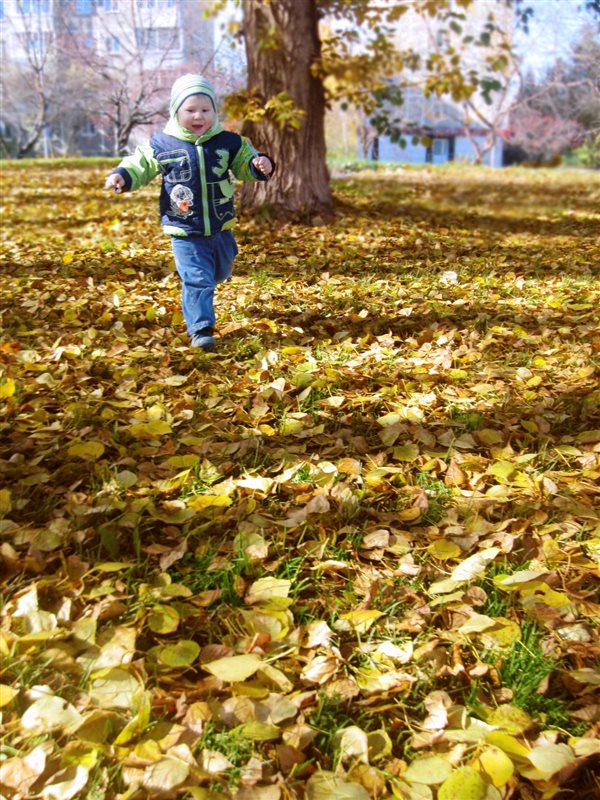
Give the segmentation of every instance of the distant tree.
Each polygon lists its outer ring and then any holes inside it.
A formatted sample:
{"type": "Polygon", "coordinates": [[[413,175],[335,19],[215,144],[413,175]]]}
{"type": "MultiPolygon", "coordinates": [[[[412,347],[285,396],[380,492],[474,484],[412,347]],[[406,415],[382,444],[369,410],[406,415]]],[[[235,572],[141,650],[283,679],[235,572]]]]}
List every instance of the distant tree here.
{"type": "Polygon", "coordinates": [[[553,116],[549,116],[526,108],[522,108],[515,114],[507,140],[511,146],[520,150],[525,160],[541,164],[550,163],[567,150],[580,145],[583,140],[583,129],[576,121],[553,116]]]}
{"type": "MultiPolygon", "coordinates": [[[[16,0],[15,7],[20,19],[16,34],[26,59],[17,66],[5,58],[0,80],[2,99],[0,135],[0,145],[5,156],[20,158],[33,154],[40,141],[48,130],[51,111],[56,93],[56,52],[54,35],[45,25],[39,4],[28,9],[21,0],[16,0]]],[[[13,21],[6,19],[3,24],[11,26],[13,21]]]]}
{"type": "Polygon", "coordinates": [[[180,33],[178,28],[169,29],[156,25],[160,9],[150,9],[132,0],[121,0],[118,16],[114,14],[99,16],[95,19],[94,38],[87,37],[69,24],[71,9],[66,3],[62,7],[63,53],[83,70],[84,82],[89,93],[94,96],[94,116],[97,124],[108,126],[110,138],[114,141],[115,156],[127,153],[131,133],[137,127],[153,123],[158,116],[165,116],[168,103],[168,86],[172,76],[169,67],[170,52],[179,41],[180,33]]]}
{"type": "Polygon", "coordinates": [[[131,134],[136,127],[156,122],[166,115],[170,84],[183,71],[202,71],[213,58],[212,23],[206,23],[195,0],[178,0],[174,3],[139,0],[6,0],[3,6],[5,30],[9,30],[11,47],[5,49],[1,81],[0,146],[4,155],[16,156],[73,152],[80,145],[79,134],[84,130],[95,139],[99,152],[112,150],[116,156],[127,151],[131,134]]]}
{"type": "Polygon", "coordinates": [[[511,131],[510,142],[521,149],[525,158],[535,160],[550,158],[575,146],[582,145],[592,152],[598,148],[597,140],[600,134],[600,39],[592,24],[583,28],[571,51],[570,56],[560,58],[540,77],[529,75],[524,79],[512,113],[510,127],[511,131]]]}

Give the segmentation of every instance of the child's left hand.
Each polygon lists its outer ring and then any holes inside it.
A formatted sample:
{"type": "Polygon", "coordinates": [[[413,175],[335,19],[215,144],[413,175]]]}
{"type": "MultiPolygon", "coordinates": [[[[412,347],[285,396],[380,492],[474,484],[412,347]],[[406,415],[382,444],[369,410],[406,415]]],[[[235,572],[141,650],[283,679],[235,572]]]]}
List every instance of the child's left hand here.
{"type": "Polygon", "coordinates": [[[253,159],[252,164],[256,169],[264,175],[268,177],[272,173],[273,169],[272,163],[268,157],[264,156],[258,156],[253,159]]]}

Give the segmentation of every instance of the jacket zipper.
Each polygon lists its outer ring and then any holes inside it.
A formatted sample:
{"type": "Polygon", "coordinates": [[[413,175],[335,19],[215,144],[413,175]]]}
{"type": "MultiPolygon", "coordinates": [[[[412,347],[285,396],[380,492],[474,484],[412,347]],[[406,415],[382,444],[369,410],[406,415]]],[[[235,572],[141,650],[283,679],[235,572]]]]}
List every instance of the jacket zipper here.
{"type": "Polygon", "coordinates": [[[204,235],[211,235],[211,229],[208,205],[208,196],[204,155],[203,147],[200,145],[196,145],[200,175],[203,215],[204,229],[204,235]]]}

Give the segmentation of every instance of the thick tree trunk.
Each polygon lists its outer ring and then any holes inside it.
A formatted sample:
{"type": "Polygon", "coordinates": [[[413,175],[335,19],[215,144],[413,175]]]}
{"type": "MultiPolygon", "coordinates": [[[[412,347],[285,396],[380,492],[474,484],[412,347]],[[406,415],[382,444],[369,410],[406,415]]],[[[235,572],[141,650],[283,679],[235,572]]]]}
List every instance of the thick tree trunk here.
{"type": "Polygon", "coordinates": [[[310,69],[319,62],[321,49],[316,0],[244,0],[244,35],[248,67],[248,89],[256,92],[263,103],[282,92],[286,92],[297,107],[305,112],[299,130],[287,125],[282,127],[269,118],[259,123],[246,122],[242,131],[258,149],[271,155],[277,164],[277,172],[269,184],[244,183],[241,200],[242,205],[255,207],[267,203],[276,214],[292,218],[325,219],[332,215],[332,199],[325,157],[325,97],[322,82],[310,69]]]}

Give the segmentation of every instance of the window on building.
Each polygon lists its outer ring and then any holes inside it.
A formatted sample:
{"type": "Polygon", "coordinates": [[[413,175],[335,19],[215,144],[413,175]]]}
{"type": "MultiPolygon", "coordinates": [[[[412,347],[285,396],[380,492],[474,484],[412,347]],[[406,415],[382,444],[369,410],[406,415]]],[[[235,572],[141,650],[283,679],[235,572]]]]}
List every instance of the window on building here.
{"type": "Polygon", "coordinates": [[[114,13],[118,12],[118,0],[96,0],[96,5],[97,9],[102,10],[106,12],[110,12],[114,13]]]}
{"type": "Polygon", "coordinates": [[[152,29],[136,28],[135,35],[136,33],[136,42],[139,48],[141,48],[149,50],[156,49],[156,31],[152,29]]]}
{"type": "Polygon", "coordinates": [[[27,16],[35,14],[37,15],[42,14],[50,14],[50,0],[22,0],[22,14],[27,16]]]}
{"type": "Polygon", "coordinates": [[[88,16],[92,14],[93,10],[93,5],[92,0],[76,0],[75,5],[75,13],[82,16],[88,16]]]}
{"type": "Polygon", "coordinates": [[[50,43],[50,34],[46,32],[31,32],[27,34],[26,43],[27,50],[41,55],[45,53],[50,43]]]}
{"type": "Polygon", "coordinates": [[[180,49],[180,33],[179,29],[173,28],[163,28],[159,30],[159,50],[169,49],[176,50],[180,49]]]}
{"type": "Polygon", "coordinates": [[[178,29],[174,28],[150,28],[146,29],[140,28],[136,28],[136,40],[138,47],[142,48],[149,51],[162,51],[168,49],[176,50],[180,48],[180,33],[178,29]]]}
{"type": "Polygon", "coordinates": [[[176,0],[137,0],[139,6],[143,8],[149,9],[168,8],[173,8],[176,4],[176,0]]]}
{"type": "Polygon", "coordinates": [[[3,19],[4,17],[4,0],[0,0],[0,19],[3,19]]]}
{"type": "Polygon", "coordinates": [[[111,35],[106,38],[106,48],[107,52],[115,54],[121,52],[121,43],[118,37],[111,35]]]}

